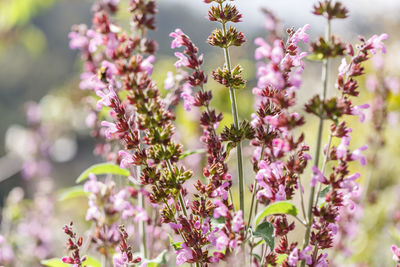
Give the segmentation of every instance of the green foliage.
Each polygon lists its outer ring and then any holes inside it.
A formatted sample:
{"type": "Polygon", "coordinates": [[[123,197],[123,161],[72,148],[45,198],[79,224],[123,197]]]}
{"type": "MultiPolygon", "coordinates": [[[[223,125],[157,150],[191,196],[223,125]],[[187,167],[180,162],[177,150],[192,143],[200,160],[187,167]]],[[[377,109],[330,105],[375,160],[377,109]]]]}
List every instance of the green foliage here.
{"type": "MultiPolygon", "coordinates": [[[[53,259],[42,260],[41,263],[42,265],[50,267],[69,267],[72,265],[64,263],[58,258],[51,258],[53,259]]],[[[85,261],[83,262],[83,266],[100,267],[101,267],[101,263],[97,260],[92,257],[88,256],[87,256],[85,261]]],[[[149,264],[148,266],[150,266],[149,264]]],[[[155,264],[154,266],[156,266],[155,264]]]]}
{"type": "Polygon", "coordinates": [[[92,173],[96,175],[105,174],[112,174],[124,176],[128,177],[131,174],[128,170],[120,168],[120,166],[113,164],[107,163],[103,163],[101,164],[97,164],[93,165],[87,169],[76,179],[76,183],[79,183],[87,179],[90,173],[92,173]]]}
{"type": "Polygon", "coordinates": [[[59,193],[57,198],[59,202],[60,201],[64,201],[69,200],[73,198],[80,197],[86,197],[87,195],[87,193],[83,191],[83,186],[79,185],[77,186],[75,186],[67,188],[63,190],[59,193]]]}
{"type": "Polygon", "coordinates": [[[206,153],[206,150],[204,149],[199,149],[195,150],[189,150],[185,151],[180,155],[179,159],[182,159],[188,156],[195,154],[202,154],[206,153]]]}
{"type": "Polygon", "coordinates": [[[269,205],[263,210],[255,217],[256,224],[257,226],[260,222],[262,220],[266,217],[273,214],[288,214],[293,216],[297,216],[298,212],[297,208],[292,204],[288,202],[276,202],[269,205]]]}
{"type": "Polygon", "coordinates": [[[155,259],[150,260],[146,260],[146,259],[141,262],[141,264],[146,264],[146,263],[148,264],[144,266],[151,267],[158,267],[164,264],[166,264],[166,258],[167,250],[163,250],[155,259]]]}
{"type": "Polygon", "coordinates": [[[253,232],[253,236],[259,237],[263,238],[268,245],[273,251],[275,242],[274,232],[274,228],[272,224],[268,222],[264,222],[262,223],[255,228],[257,229],[253,232]]]}

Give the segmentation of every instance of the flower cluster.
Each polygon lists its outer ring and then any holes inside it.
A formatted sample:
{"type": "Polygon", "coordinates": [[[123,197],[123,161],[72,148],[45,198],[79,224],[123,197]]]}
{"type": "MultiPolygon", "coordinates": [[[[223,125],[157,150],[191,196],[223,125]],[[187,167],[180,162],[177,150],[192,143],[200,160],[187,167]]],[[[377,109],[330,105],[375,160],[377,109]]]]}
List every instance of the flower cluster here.
{"type": "MultiPolygon", "coordinates": [[[[306,152],[309,148],[304,143],[304,134],[295,137],[294,130],[305,123],[304,117],[290,110],[296,103],[296,89],[300,86],[301,80],[300,76],[304,68],[303,58],[307,55],[298,48],[298,41],[308,42],[308,35],[305,31],[309,28],[308,24],[296,31],[288,30],[289,37],[286,43],[278,39],[273,40],[273,46],[260,37],[255,40],[257,47],[255,54],[255,60],[266,60],[267,63],[258,63],[258,85],[253,90],[258,102],[257,113],[252,115],[253,119],[252,123],[256,133],[251,143],[255,148],[253,155],[253,163],[256,173],[256,181],[253,187],[253,202],[267,205],[277,201],[290,200],[299,186],[299,178],[306,167],[310,157],[306,152]]],[[[294,229],[294,223],[289,224],[286,216],[282,215],[272,219],[276,237],[280,240],[279,246],[269,253],[266,257],[266,264],[276,264],[276,254],[289,254],[297,244],[288,242],[287,234],[294,229]]],[[[298,248],[291,255],[288,259],[289,264],[300,257],[298,248]]],[[[251,220],[251,208],[249,221],[251,220]]]]}
{"type": "Polygon", "coordinates": [[[83,262],[86,260],[86,256],[80,256],[80,250],[82,246],[83,242],[83,238],[81,237],[77,237],[77,234],[73,231],[72,226],[73,226],[73,222],[72,221],[69,225],[65,225],[63,228],[64,232],[68,237],[66,244],[67,249],[71,252],[71,256],[67,256],[62,258],[62,262],[68,264],[73,264],[74,267],[82,267],[83,262]]]}

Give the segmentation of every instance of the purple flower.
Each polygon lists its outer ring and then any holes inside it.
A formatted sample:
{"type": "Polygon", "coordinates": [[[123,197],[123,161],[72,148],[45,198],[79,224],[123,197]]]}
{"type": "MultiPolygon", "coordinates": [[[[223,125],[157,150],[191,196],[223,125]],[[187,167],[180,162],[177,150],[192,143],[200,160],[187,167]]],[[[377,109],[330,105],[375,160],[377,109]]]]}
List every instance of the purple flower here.
{"type": "Polygon", "coordinates": [[[255,45],[260,47],[256,48],[254,56],[256,60],[260,60],[265,58],[269,58],[271,55],[271,46],[262,38],[256,38],[254,42],[255,45]]]}
{"type": "Polygon", "coordinates": [[[400,250],[397,246],[393,245],[392,245],[391,249],[392,249],[393,256],[393,260],[397,262],[400,262],[400,250]]]}
{"type": "Polygon", "coordinates": [[[299,250],[298,248],[294,248],[290,254],[289,254],[288,258],[288,262],[289,266],[296,266],[298,261],[299,261],[299,250]]]}
{"type": "Polygon", "coordinates": [[[85,182],[84,187],[84,192],[88,193],[89,192],[94,194],[98,194],[100,191],[103,183],[97,181],[97,177],[93,173],[89,173],[88,177],[90,178],[85,182]]]}
{"type": "Polygon", "coordinates": [[[239,210],[234,216],[232,220],[232,230],[237,233],[243,229],[245,227],[243,218],[243,214],[242,210],[239,210]]]}
{"type": "Polygon", "coordinates": [[[278,201],[286,200],[286,197],[285,186],[281,184],[280,183],[279,188],[278,192],[275,195],[275,200],[278,201]]]}
{"type": "Polygon", "coordinates": [[[359,106],[354,106],[351,111],[352,116],[353,115],[360,116],[360,122],[364,122],[365,118],[365,115],[363,111],[362,110],[362,109],[366,109],[369,108],[369,104],[365,103],[367,104],[357,105],[359,106]]]}
{"type": "Polygon", "coordinates": [[[171,89],[174,85],[174,76],[172,72],[170,71],[168,72],[167,73],[167,77],[164,81],[164,88],[167,90],[171,89]]]}
{"type": "Polygon", "coordinates": [[[212,192],[211,196],[216,197],[220,197],[224,200],[226,200],[228,196],[228,189],[230,185],[229,181],[228,181],[226,182],[225,182],[220,186],[212,192]]]}
{"type": "Polygon", "coordinates": [[[327,180],[323,174],[318,168],[319,167],[314,166],[313,165],[312,170],[314,174],[311,181],[311,186],[314,187],[317,181],[323,183],[327,182],[327,180]]]}
{"type": "Polygon", "coordinates": [[[97,90],[96,93],[101,99],[97,101],[97,109],[101,110],[102,106],[107,107],[111,107],[113,103],[113,99],[116,103],[118,101],[118,97],[111,84],[110,83],[109,89],[110,90],[106,93],[100,90],[97,90]]]}
{"type": "Polygon", "coordinates": [[[312,258],[310,254],[309,256],[310,252],[311,254],[312,248],[311,246],[307,246],[304,250],[300,252],[299,257],[301,260],[305,260],[306,262],[306,264],[311,265],[312,263],[312,258]]]}
{"type": "Polygon", "coordinates": [[[182,247],[177,253],[176,263],[177,265],[181,265],[190,260],[193,259],[193,253],[191,249],[187,247],[186,243],[182,243],[181,247],[182,247]]]}
{"type": "Polygon", "coordinates": [[[109,139],[111,139],[112,135],[118,132],[118,130],[116,126],[116,124],[106,121],[102,121],[100,126],[107,127],[105,131],[105,136],[109,139]]]}
{"type": "Polygon", "coordinates": [[[127,256],[126,252],[121,253],[121,252],[118,247],[117,250],[117,255],[116,253],[113,257],[113,263],[114,267],[126,267],[129,262],[128,256],[127,256]]]}
{"type": "Polygon", "coordinates": [[[359,178],[362,175],[359,173],[355,173],[352,175],[348,176],[345,178],[343,180],[340,184],[341,187],[344,188],[348,189],[349,192],[351,192],[358,189],[358,184],[355,180],[359,178]]]}
{"type": "Polygon", "coordinates": [[[86,36],[82,36],[80,33],[76,32],[70,32],[68,35],[68,36],[70,40],[69,44],[70,48],[74,50],[76,49],[80,49],[80,50],[84,48],[88,45],[89,41],[87,37],[86,36]]]}
{"type": "Polygon", "coordinates": [[[135,163],[134,157],[130,154],[123,150],[120,150],[118,153],[119,157],[121,158],[120,165],[121,168],[128,168],[135,163]]]}
{"type": "Polygon", "coordinates": [[[175,52],[174,56],[175,54],[175,56],[180,59],[174,64],[176,68],[187,67],[190,65],[188,58],[182,53],[180,52],[175,52]]]}
{"type": "Polygon", "coordinates": [[[366,42],[367,44],[372,46],[371,52],[372,54],[376,54],[378,49],[381,49],[382,53],[386,53],[386,48],[383,42],[385,40],[388,38],[388,34],[384,33],[380,35],[374,35],[366,42]]]}
{"type": "Polygon", "coordinates": [[[171,43],[171,49],[178,48],[185,44],[182,37],[184,34],[181,29],[178,28],[173,32],[169,34],[169,36],[174,38],[174,39],[171,43]]]}
{"type": "Polygon", "coordinates": [[[184,101],[184,108],[188,111],[192,110],[191,109],[191,108],[195,102],[195,98],[192,95],[192,86],[187,81],[182,87],[182,91],[181,96],[184,101]]]}
{"type": "Polygon", "coordinates": [[[301,28],[298,29],[293,35],[290,40],[291,43],[295,45],[297,45],[297,44],[300,40],[306,43],[308,42],[309,38],[308,34],[306,32],[310,27],[310,25],[308,23],[301,28]]]}
{"type": "Polygon", "coordinates": [[[215,198],[214,203],[216,205],[216,209],[215,207],[213,215],[214,218],[218,218],[222,216],[222,217],[226,217],[229,212],[228,209],[222,201],[218,199],[216,199],[215,198]]]}
{"type": "Polygon", "coordinates": [[[349,146],[350,138],[351,137],[346,136],[341,139],[341,143],[339,145],[336,150],[336,155],[338,159],[345,159],[347,155],[347,147],[349,146]]]}
{"type": "Polygon", "coordinates": [[[365,156],[361,154],[362,152],[363,151],[367,149],[369,147],[366,145],[364,145],[359,148],[353,151],[351,155],[351,159],[354,160],[360,160],[360,164],[363,166],[366,165],[367,161],[365,156]]]}
{"type": "Polygon", "coordinates": [[[140,65],[141,69],[147,73],[149,75],[151,75],[153,71],[153,64],[155,60],[155,57],[152,55],[150,55],[142,61],[140,65]]]}
{"type": "Polygon", "coordinates": [[[399,92],[399,88],[400,86],[399,81],[397,77],[395,77],[389,76],[385,78],[384,82],[386,87],[390,90],[392,94],[397,95],[399,92]]]}
{"type": "Polygon", "coordinates": [[[177,223],[170,222],[169,225],[172,229],[177,230],[183,229],[182,228],[182,224],[178,223],[177,223]]]}
{"type": "Polygon", "coordinates": [[[91,29],[90,28],[87,32],[87,36],[90,38],[88,48],[89,52],[92,53],[96,52],[96,51],[98,47],[99,46],[103,44],[103,38],[102,34],[95,31],[91,29]]]}

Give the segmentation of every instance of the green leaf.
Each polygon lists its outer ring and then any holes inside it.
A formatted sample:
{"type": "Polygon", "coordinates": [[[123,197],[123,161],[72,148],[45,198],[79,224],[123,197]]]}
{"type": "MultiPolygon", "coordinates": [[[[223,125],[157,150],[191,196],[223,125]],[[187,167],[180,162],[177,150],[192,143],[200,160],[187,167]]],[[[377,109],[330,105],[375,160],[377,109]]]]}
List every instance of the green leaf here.
{"type": "Polygon", "coordinates": [[[274,234],[274,228],[272,224],[268,222],[264,222],[260,224],[259,224],[256,229],[253,233],[254,236],[263,238],[268,245],[271,249],[272,251],[274,248],[275,239],[274,234]]]}
{"type": "Polygon", "coordinates": [[[85,180],[86,180],[90,173],[92,173],[96,175],[105,174],[111,174],[120,175],[128,177],[131,174],[128,170],[120,168],[120,166],[114,164],[108,163],[104,163],[100,164],[96,164],[92,166],[87,169],[77,178],[76,183],[79,183],[85,180]]]}
{"type": "Polygon", "coordinates": [[[180,249],[181,249],[182,242],[183,243],[184,243],[183,241],[179,242],[174,242],[171,236],[168,234],[170,243],[171,245],[174,249],[176,251],[180,249]]]}
{"type": "MultiPolygon", "coordinates": [[[[41,264],[45,266],[52,267],[71,267],[71,265],[62,262],[61,259],[57,258],[51,258],[53,259],[43,260],[42,259],[41,264]]],[[[101,267],[101,263],[97,260],[90,256],[87,256],[85,262],[84,260],[83,265],[94,267],[101,267]]]]}
{"type": "Polygon", "coordinates": [[[306,60],[307,59],[311,61],[322,61],[324,56],[322,53],[316,53],[318,54],[313,54],[306,56],[306,60]]]}
{"type": "Polygon", "coordinates": [[[184,152],[183,153],[179,158],[180,159],[182,159],[188,156],[195,154],[201,154],[206,153],[206,150],[204,149],[198,149],[196,150],[188,150],[184,152]]]}
{"type": "Polygon", "coordinates": [[[282,264],[283,262],[288,256],[287,254],[277,254],[277,262],[275,263],[279,264],[282,264]]]}
{"type": "Polygon", "coordinates": [[[144,259],[141,263],[147,263],[146,267],[158,267],[162,265],[162,264],[166,264],[166,258],[167,250],[163,250],[155,259],[149,260],[144,259]]]}
{"type": "Polygon", "coordinates": [[[325,202],[325,198],[326,192],[327,194],[330,190],[330,186],[326,186],[323,190],[322,189],[318,196],[317,205],[320,206],[324,204],[325,202]]]}
{"type": "Polygon", "coordinates": [[[63,263],[61,260],[62,259],[56,258],[51,258],[53,259],[42,260],[40,263],[45,266],[52,267],[70,267],[70,265],[68,264],[63,263]]]}
{"type": "Polygon", "coordinates": [[[83,186],[79,185],[77,186],[75,186],[64,189],[59,193],[57,198],[59,202],[60,201],[63,201],[78,197],[86,197],[88,194],[85,192],[84,191],[83,186]]]}
{"type": "Polygon", "coordinates": [[[100,261],[99,261],[94,258],[90,256],[87,256],[85,261],[83,262],[83,266],[85,266],[85,265],[89,267],[89,266],[94,267],[101,267],[101,265],[100,261]]]}
{"type": "Polygon", "coordinates": [[[255,257],[258,261],[259,262],[261,263],[262,259],[261,258],[258,254],[250,254],[255,257]]]}
{"type": "Polygon", "coordinates": [[[275,214],[288,214],[294,216],[298,215],[298,211],[296,207],[292,204],[288,202],[276,202],[269,205],[262,211],[257,215],[255,219],[256,221],[255,225],[258,225],[262,219],[270,215],[275,214]]]}

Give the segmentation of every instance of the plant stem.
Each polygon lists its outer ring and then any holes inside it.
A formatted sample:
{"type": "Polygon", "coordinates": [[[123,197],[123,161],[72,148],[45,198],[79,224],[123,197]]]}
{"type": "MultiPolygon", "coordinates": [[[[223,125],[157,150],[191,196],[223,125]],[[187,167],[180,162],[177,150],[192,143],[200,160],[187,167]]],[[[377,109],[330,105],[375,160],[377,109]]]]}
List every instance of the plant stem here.
{"type": "MultiPolygon", "coordinates": [[[[142,220],[140,223],[140,228],[139,230],[142,242],[141,243],[140,248],[141,252],[143,255],[143,257],[147,259],[148,257],[147,245],[146,232],[146,222],[142,220]]],[[[138,201],[139,199],[139,206],[144,209],[145,209],[145,197],[143,193],[141,192],[139,192],[138,201]]]]}
{"type": "MultiPolygon", "coordinates": [[[[313,214],[312,212],[314,205],[315,185],[311,190],[309,197],[308,210],[308,218],[307,223],[308,223],[305,234],[303,242],[303,249],[308,246],[310,237],[311,230],[313,222],[313,214]]],[[[323,129],[324,119],[321,114],[319,117],[319,123],[317,139],[315,154],[314,161],[314,166],[318,167],[319,163],[321,148],[323,129]]],[[[323,89],[323,93],[322,102],[324,102],[327,94],[329,65],[329,59],[325,58],[323,61],[322,76],[323,89]]],[[[328,18],[327,21],[325,35],[325,40],[329,45],[331,33],[331,28],[330,21],[328,18]]],[[[303,259],[301,266],[305,266],[305,262],[303,259]]]]}
{"type": "MultiPolygon", "coordinates": [[[[146,222],[142,220],[140,223],[139,228],[139,233],[141,237],[141,239],[140,250],[144,258],[148,258],[147,247],[146,228],[146,222]]],[[[145,197],[142,191],[143,187],[144,186],[141,186],[139,192],[138,199],[139,205],[144,211],[145,209],[145,197]]],[[[141,165],[138,165],[136,169],[137,173],[138,180],[141,174],[141,165]]],[[[139,140],[141,140],[141,133],[139,130],[138,138],[139,136],[139,140]]],[[[140,144],[139,147],[140,149],[140,144]]]]}
{"type": "MultiPolygon", "coordinates": [[[[240,203],[239,207],[243,212],[243,216],[245,212],[244,205],[244,185],[243,168],[242,149],[242,145],[240,141],[237,145],[237,160],[238,168],[239,190],[239,203],[240,203]]],[[[236,100],[235,89],[231,87],[229,87],[230,98],[232,111],[233,121],[234,119],[234,125],[236,129],[239,129],[239,119],[236,100]]],[[[228,47],[224,47],[224,53],[226,66],[229,72],[231,71],[231,67],[230,58],[228,47]]],[[[226,27],[225,23],[222,23],[222,27],[224,35],[225,37],[226,35],[226,27]]],[[[221,4],[221,9],[222,7],[222,2],[221,4]]]]}

